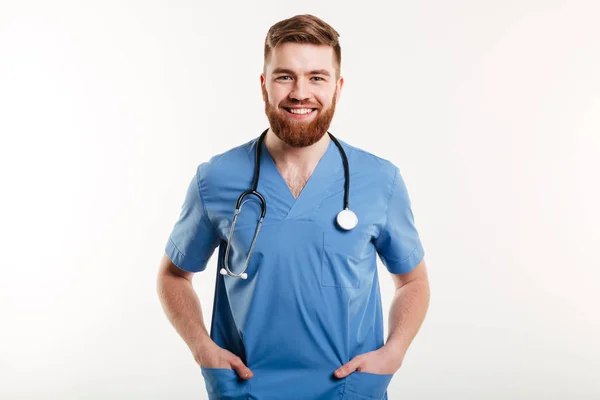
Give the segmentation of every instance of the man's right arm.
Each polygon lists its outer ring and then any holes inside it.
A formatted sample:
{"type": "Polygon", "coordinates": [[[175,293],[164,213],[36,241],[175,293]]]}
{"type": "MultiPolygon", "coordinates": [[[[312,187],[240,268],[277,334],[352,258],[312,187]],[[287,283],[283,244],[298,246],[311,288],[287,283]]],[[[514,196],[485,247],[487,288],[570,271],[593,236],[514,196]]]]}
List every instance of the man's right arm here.
{"type": "Polygon", "coordinates": [[[240,377],[247,379],[252,378],[252,372],[247,368],[239,357],[215,344],[210,337],[204,324],[200,302],[192,284],[193,273],[185,271],[177,267],[164,253],[159,266],[157,281],[157,291],[162,307],[171,323],[190,349],[196,362],[204,368],[228,368],[236,370],[240,377]]]}
{"type": "Polygon", "coordinates": [[[200,302],[193,288],[192,281],[194,273],[185,271],[177,267],[169,258],[165,253],[160,262],[157,284],[157,292],[163,308],[169,320],[179,334],[191,350],[196,362],[200,364],[200,356],[202,348],[211,340],[203,322],[203,317],[200,302]]]}

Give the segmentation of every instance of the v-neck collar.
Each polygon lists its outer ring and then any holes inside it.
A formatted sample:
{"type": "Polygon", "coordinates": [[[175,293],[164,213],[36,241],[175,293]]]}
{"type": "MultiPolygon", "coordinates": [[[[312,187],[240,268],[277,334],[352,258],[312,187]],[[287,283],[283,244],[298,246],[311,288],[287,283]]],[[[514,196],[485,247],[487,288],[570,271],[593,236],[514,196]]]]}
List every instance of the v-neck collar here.
{"type": "Polygon", "coordinates": [[[269,209],[269,204],[273,205],[276,212],[281,212],[284,219],[299,219],[308,218],[319,204],[326,193],[331,182],[335,180],[342,165],[341,157],[335,157],[337,147],[331,139],[326,150],[297,198],[295,198],[276,165],[264,142],[262,143],[260,164],[262,172],[259,177],[259,183],[267,202],[267,214],[269,209]]]}

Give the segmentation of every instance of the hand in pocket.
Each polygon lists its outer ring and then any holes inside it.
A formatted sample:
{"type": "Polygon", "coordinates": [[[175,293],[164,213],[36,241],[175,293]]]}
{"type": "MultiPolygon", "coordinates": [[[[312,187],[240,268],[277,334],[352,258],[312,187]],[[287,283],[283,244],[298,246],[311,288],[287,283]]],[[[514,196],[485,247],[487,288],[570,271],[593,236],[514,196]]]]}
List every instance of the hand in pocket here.
{"type": "Polygon", "coordinates": [[[246,380],[253,377],[253,373],[243,362],[240,357],[227,350],[222,348],[212,341],[202,349],[195,358],[202,368],[213,368],[230,369],[236,371],[239,377],[246,380]]]}
{"type": "Polygon", "coordinates": [[[381,375],[394,374],[400,367],[402,363],[402,358],[388,351],[383,347],[380,349],[359,355],[355,357],[347,363],[337,369],[334,373],[337,378],[343,378],[355,371],[381,375]]]}

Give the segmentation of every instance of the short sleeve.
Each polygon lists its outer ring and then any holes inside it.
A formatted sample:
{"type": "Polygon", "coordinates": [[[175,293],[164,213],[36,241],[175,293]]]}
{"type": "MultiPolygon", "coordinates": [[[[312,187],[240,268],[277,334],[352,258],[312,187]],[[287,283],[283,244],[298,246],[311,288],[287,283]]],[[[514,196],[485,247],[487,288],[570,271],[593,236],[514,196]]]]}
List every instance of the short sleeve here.
{"type": "Polygon", "coordinates": [[[424,250],[418,233],[415,224],[410,200],[405,183],[397,167],[396,172],[391,187],[392,187],[385,218],[385,222],[382,227],[375,241],[375,245],[378,253],[384,265],[391,273],[398,274],[403,274],[411,271],[420,263],[424,256],[424,250]]]}
{"type": "Polygon", "coordinates": [[[192,272],[199,272],[204,270],[218,243],[218,239],[209,219],[207,212],[200,190],[201,165],[189,185],[183,205],[181,207],[179,218],[175,224],[166,245],[165,251],[173,263],[181,269],[192,272]]]}

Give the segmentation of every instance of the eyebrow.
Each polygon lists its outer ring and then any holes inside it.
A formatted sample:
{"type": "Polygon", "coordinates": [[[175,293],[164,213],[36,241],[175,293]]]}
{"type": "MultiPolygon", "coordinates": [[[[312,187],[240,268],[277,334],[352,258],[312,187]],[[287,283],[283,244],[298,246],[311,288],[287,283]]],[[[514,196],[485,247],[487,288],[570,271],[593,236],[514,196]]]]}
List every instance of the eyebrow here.
{"type": "MultiPolygon", "coordinates": [[[[272,71],[272,74],[282,74],[295,75],[295,74],[292,70],[284,68],[277,68],[272,71]]],[[[331,76],[328,70],[324,69],[320,69],[318,70],[313,70],[308,73],[310,75],[323,75],[329,77],[331,76]]]]}

